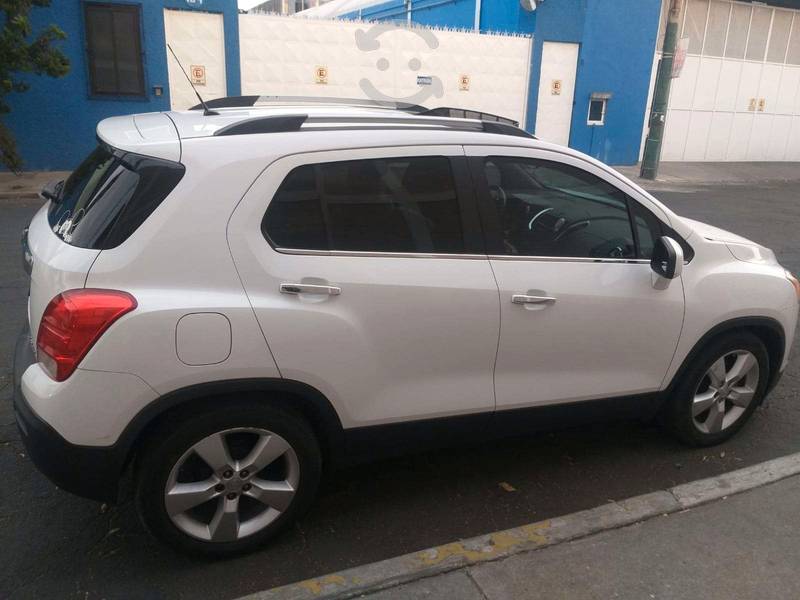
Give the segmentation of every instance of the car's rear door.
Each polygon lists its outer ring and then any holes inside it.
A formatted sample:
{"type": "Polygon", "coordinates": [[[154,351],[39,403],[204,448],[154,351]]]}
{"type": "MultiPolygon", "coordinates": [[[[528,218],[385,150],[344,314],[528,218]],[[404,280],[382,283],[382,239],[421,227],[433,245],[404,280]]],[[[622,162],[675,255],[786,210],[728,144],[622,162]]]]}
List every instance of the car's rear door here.
{"type": "Polygon", "coordinates": [[[684,301],[682,280],[655,280],[648,261],[655,240],[662,232],[664,214],[657,217],[658,207],[643,198],[635,198],[636,191],[589,162],[561,153],[540,149],[476,146],[467,148],[487,235],[487,249],[500,292],[502,326],[495,374],[497,410],[642,394],[659,390],[676,348],[683,322],[684,301]]]}
{"type": "Polygon", "coordinates": [[[473,413],[490,413],[494,407],[493,375],[500,315],[496,286],[484,248],[462,146],[449,146],[365,149],[293,155],[271,164],[252,186],[232,216],[227,232],[233,256],[265,337],[283,376],[317,388],[334,404],[345,428],[473,413]]]}

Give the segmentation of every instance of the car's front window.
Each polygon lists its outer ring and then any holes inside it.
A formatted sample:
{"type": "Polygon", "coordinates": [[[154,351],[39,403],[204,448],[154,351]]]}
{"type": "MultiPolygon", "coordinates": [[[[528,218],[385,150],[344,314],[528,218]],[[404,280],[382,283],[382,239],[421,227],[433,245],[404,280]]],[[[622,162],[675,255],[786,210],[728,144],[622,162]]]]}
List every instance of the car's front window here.
{"type": "Polygon", "coordinates": [[[485,168],[491,194],[499,215],[504,254],[524,256],[602,258],[637,258],[636,237],[631,226],[626,195],[612,185],[581,169],[558,162],[526,158],[493,156],[486,159],[485,168]]]}

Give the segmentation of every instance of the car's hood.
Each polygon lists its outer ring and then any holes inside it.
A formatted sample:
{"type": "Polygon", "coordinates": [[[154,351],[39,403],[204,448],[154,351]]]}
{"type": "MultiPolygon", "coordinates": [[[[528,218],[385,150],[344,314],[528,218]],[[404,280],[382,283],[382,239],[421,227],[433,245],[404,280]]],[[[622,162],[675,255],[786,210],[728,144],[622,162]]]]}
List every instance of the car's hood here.
{"type": "Polygon", "coordinates": [[[773,251],[751,240],[725,230],[694,220],[682,217],[683,221],[693,230],[695,234],[711,241],[724,243],[734,257],[738,260],[745,262],[764,264],[778,264],[773,251]]]}
{"type": "Polygon", "coordinates": [[[739,244],[758,245],[757,243],[733,233],[702,222],[683,217],[682,218],[692,229],[696,234],[708,240],[724,242],[730,242],[739,244]]]}

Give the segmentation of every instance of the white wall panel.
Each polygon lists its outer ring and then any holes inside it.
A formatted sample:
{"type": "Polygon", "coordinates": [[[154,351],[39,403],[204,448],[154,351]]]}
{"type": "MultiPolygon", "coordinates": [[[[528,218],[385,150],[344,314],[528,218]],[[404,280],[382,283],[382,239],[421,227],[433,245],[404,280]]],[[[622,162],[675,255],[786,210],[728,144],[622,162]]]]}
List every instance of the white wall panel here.
{"type": "Polygon", "coordinates": [[[669,161],[683,160],[683,153],[685,146],[685,142],[691,116],[691,112],[682,110],[669,110],[667,116],[665,132],[662,150],[662,160],[669,161]]]}
{"type": "Polygon", "coordinates": [[[714,109],[718,84],[722,63],[722,59],[708,58],[703,58],[700,63],[698,77],[695,89],[693,104],[692,106],[694,110],[709,111],[714,109]]]}
{"type": "Polygon", "coordinates": [[[730,112],[716,112],[713,116],[707,142],[705,161],[725,161],[727,157],[727,149],[734,117],[734,113],[730,112]]]}
{"type": "Polygon", "coordinates": [[[798,100],[798,96],[800,84],[800,67],[786,66],[784,68],[780,85],[774,105],[774,112],[781,114],[793,114],[795,112],[795,105],[798,100]]]}
{"type": "Polygon", "coordinates": [[[800,116],[794,116],[792,119],[792,125],[787,146],[786,155],[786,160],[796,161],[800,161],[800,116]]]}
{"type": "Polygon", "coordinates": [[[683,160],[692,161],[701,161],[705,159],[707,141],[712,121],[712,112],[692,111],[691,117],[687,134],[683,160]]]}
{"type": "Polygon", "coordinates": [[[758,98],[762,70],[764,65],[760,63],[743,62],[742,67],[735,109],[737,111],[748,111],[750,100],[753,98],[758,98]]]}
{"type": "Polygon", "coordinates": [[[743,62],[729,59],[722,64],[716,99],[715,111],[734,111],[736,108],[736,103],[743,62]]]}
{"type": "Polygon", "coordinates": [[[762,71],[758,94],[758,98],[762,98],[766,100],[765,107],[765,112],[770,113],[775,113],[778,93],[781,81],[781,74],[783,69],[782,65],[765,64],[762,71]]]}
{"type": "Polygon", "coordinates": [[[764,159],[770,161],[782,161],[786,159],[786,150],[792,125],[792,116],[788,115],[774,115],[766,152],[764,159]]]}
{"type": "Polygon", "coordinates": [[[356,46],[356,30],[369,31],[373,24],[367,23],[303,19],[270,15],[244,14],[239,17],[242,95],[285,95],[366,98],[367,94],[359,84],[362,79],[368,79],[379,92],[396,99],[416,102],[414,96],[428,86],[417,86],[417,74],[441,78],[444,96],[425,99],[422,103],[428,107],[449,106],[479,110],[504,116],[524,123],[531,55],[531,39],[527,37],[444,30],[431,30],[439,45],[432,49],[422,37],[412,30],[402,29],[387,31],[374,38],[381,43],[377,50],[363,51],[356,46]],[[328,68],[328,84],[316,83],[315,71],[320,65],[328,68]],[[460,91],[459,80],[462,74],[470,76],[469,91],[460,91]],[[381,57],[389,60],[389,67],[383,71],[377,67],[381,57]],[[415,72],[413,59],[418,59],[421,66],[415,72]]]}
{"type": "Polygon", "coordinates": [[[727,160],[732,161],[746,161],[753,122],[753,113],[737,113],[734,115],[729,142],[727,156],[727,160]]]}
{"type": "Polygon", "coordinates": [[[680,77],[672,81],[669,106],[672,109],[691,109],[693,101],[697,81],[700,62],[700,57],[687,57],[680,77]]]}
{"type": "Polygon", "coordinates": [[[749,161],[761,161],[766,160],[767,149],[768,149],[774,116],[767,113],[756,113],[753,117],[753,124],[750,136],[746,158],[749,161]]]}

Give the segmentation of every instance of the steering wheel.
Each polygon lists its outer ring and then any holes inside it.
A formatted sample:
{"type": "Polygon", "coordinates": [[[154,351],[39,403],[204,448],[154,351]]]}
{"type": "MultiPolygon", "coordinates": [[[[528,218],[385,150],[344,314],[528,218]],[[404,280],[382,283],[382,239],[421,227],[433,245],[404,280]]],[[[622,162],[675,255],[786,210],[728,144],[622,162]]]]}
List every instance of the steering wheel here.
{"type": "Polygon", "coordinates": [[[588,218],[583,220],[574,222],[569,225],[561,231],[556,234],[552,242],[557,242],[566,236],[571,235],[582,229],[584,229],[592,223],[588,218]]]}

